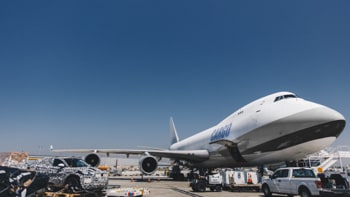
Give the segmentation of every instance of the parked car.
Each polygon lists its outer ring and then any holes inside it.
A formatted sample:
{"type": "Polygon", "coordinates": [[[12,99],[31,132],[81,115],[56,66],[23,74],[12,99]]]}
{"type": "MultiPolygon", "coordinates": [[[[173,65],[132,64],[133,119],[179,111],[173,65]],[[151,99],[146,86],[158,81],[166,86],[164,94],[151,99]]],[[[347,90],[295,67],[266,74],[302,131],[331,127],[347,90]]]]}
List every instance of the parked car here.
{"type": "Polygon", "coordinates": [[[89,165],[83,160],[79,158],[71,157],[47,157],[31,164],[30,163],[30,168],[40,173],[49,175],[48,190],[51,191],[57,191],[62,189],[66,191],[72,193],[80,191],[101,191],[105,189],[107,185],[108,181],[108,176],[107,172],[98,169],[89,165]]]}
{"type": "Polygon", "coordinates": [[[319,196],[322,185],[320,178],[317,177],[314,172],[312,168],[305,168],[292,167],[288,168],[281,168],[277,170],[267,179],[263,179],[262,185],[262,189],[264,196],[268,197],[272,195],[272,193],[286,194],[289,196],[299,195],[302,197],[319,196]]]}

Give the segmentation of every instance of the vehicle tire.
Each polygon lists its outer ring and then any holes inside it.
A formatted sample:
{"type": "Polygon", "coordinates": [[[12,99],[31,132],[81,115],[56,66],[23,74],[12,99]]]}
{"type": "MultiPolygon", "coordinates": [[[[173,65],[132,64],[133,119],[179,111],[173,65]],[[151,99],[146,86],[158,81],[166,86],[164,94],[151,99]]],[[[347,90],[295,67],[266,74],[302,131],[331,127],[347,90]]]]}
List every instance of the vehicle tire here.
{"type": "Polygon", "coordinates": [[[197,189],[194,183],[192,186],[191,186],[193,191],[196,192],[197,192],[197,189]]]}
{"type": "Polygon", "coordinates": [[[221,192],[222,190],[222,189],[221,185],[217,185],[215,188],[215,189],[217,192],[221,192]]]}
{"type": "Polygon", "coordinates": [[[288,193],[287,197],[293,197],[295,195],[289,194],[288,193]]]}
{"type": "Polygon", "coordinates": [[[206,185],[204,181],[199,181],[197,187],[198,192],[205,192],[206,188],[206,185]]]}
{"type": "Polygon", "coordinates": [[[299,193],[300,197],[311,197],[312,196],[308,189],[304,188],[302,188],[299,193]]]}
{"type": "Polygon", "coordinates": [[[271,190],[270,192],[269,186],[265,184],[265,185],[262,186],[262,190],[264,194],[265,197],[271,197],[272,195],[271,190]]]}
{"type": "Polygon", "coordinates": [[[54,188],[54,184],[52,183],[48,183],[46,189],[46,190],[50,192],[55,192],[59,190],[55,187],[54,188]]]}
{"type": "Polygon", "coordinates": [[[74,193],[82,190],[79,179],[77,177],[71,176],[72,177],[68,177],[65,182],[65,190],[69,193],[74,193]]]}

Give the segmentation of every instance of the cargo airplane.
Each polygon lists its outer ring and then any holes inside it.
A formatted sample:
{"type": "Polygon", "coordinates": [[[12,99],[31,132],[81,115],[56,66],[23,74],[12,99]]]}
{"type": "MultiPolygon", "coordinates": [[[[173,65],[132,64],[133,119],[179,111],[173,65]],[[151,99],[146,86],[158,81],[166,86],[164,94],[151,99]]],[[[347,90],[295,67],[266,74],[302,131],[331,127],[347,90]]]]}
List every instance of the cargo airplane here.
{"type": "Polygon", "coordinates": [[[323,149],[335,141],[344,129],[346,122],[342,114],[328,107],[312,102],[303,99],[290,92],[279,92],[258,99],[244,106],[236,111],[214,126],[182,140],[179,139],[173,120],[170,117],[170,124],[171,144],[168,149],[156,149],[152,148],[138,149],[66,149],[56,150],[51,146],[52,152],[66,152],[87,153],[85,160],[92,165],[98,165],[100,160],[97,153],[116,154],[125,154],[128,156],[131,154],[141,155],[139,162],[141,173],[148,175],[153,174],[157,168],[158,162],[161,158],[168,158],[191,168],[203,169],[254,166],[290,161],[295,161],[323,149]]]}

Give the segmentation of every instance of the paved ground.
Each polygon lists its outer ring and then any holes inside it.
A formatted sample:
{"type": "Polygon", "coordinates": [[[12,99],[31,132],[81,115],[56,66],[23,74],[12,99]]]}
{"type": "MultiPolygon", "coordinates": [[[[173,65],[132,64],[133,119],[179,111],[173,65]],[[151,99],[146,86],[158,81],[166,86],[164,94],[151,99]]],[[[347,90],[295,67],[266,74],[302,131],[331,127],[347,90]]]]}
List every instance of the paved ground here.
{"type": "Polygon", "coordinates": [[[211,192],[208,188],[206,192],[192,192],[192,190],[189,186],[189,182],[184,182],[164,180],[153,179],[149,181],[147,180],[142,181],[139,179],[131,181],[129,177],[117,178],[112,177],[109,182],[109,185],[120,185],[120,187],[125,188],[135,187],[140,188],[146,188],[151,191],[150,195],[145,196],[160,197],[186,197],[190,196],[195,197],[224,197],[228,196],[233,197],[231,196],[240,197],[263,197],[263,194],[260,192],[231,192],[227,191],[217,192],[211,192]]]}

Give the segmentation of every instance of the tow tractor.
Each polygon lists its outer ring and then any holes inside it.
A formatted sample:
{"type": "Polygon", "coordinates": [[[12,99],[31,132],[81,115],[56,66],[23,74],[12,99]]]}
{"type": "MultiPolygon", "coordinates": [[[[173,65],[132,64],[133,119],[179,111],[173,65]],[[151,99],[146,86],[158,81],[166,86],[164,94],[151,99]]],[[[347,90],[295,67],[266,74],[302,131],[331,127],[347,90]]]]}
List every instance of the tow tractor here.
{"type": "Polygon", "coordinates": [[[221,192],[222,190],[222,176],[219,174],[212,174],[214,175],[199,176],[195,176],[190,185],[191,186],[193,191],[196,192],[205,192],[207,187],[210,188],[210,191],[214,191],[221,192]]]}

